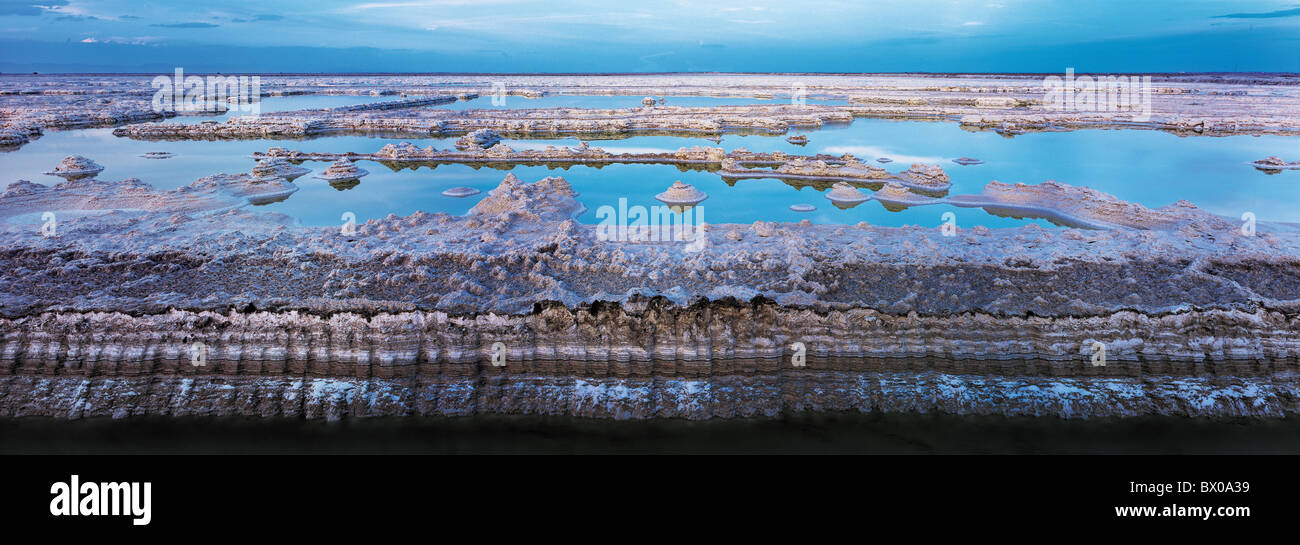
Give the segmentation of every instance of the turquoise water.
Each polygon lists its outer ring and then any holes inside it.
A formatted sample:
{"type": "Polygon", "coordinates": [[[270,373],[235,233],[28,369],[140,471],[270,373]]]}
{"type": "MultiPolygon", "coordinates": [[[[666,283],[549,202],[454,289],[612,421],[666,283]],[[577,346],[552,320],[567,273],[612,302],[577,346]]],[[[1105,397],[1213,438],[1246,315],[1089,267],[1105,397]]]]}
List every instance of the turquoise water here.
{"type": "MultiPolygon", "coordinates": [[[[1300,170],[1268,176],[1245,163],[1270,155],[1300,158],[1300,139],[1277,136],[1181,137],[1154,130],[1099,130],[1030,134],[1008,138],[989,132],[966,132],[954,123],[860,119],[847,126],[833,126],[810,132],[808,146],[789,145],[784,136],[726,135],[719,144],[701,137],[645,136],[592,142],[614,153],[668,151],[696,145],[794,153],[851,153],[867,162],[883,156],[895,159],[884,168],[897,172],[914,162],[939,163],[952,176],[952,194],[977,193],[990,181],[1037,183],[1050,179],[1093,188],[1155,208],[1184,198],[1211,212],[1235,218],[1250,210],[1261,220],[1300,222],[1300,170]],[[963,155],[983,159],[984,165],[960,166],[950,160],[963,155]]],[[[943,212],[955,212],[959,225],[1013,226],[1029,222],[1050,226],[1045,220],[1002,218],[977,210],[940,205],[890,212],[874,201],[844,211],[834,207],[814,187],[796,187],[775,179],[741,180],[730,186],[714,173],[665,165],[610,165],[603,168],[520,166],[511,170],[526,182],[557,174],[569,180],[589,210],[579,220],[595,224],[595,210],[625,197],[630,205],[657,205],[652,197],[679,179],[711,195],[701,206],[707,223],[806,220],[828,224],[940,225],[943,212]],[[815,212],[792,212],[788,206],[803,203],[818,207],[815,212]]],[[[24,179],[52,185],[60,180],[43,174],[70,153],[88,156],[106,167],[99,179],[114,180],[133,176],[162,189],[180,187],[209,174],[247,172],[255,162],[248,156],[273,146],[316,152],[374,152],[387,143],[408,140],[420,146],[453,147],[454,138],[401,139],[361,136],[334,136],[303,140],[185,141],[143,141],[114,137],[110,128],[50,132],[16,151],[0,152],[0,184],[24,179]],[[170,159],[145,159],[138,155],[159,150],[176,154],[170,159]]],[[[463,214],[484,195],[458,199],[439,195],[448,187],[469,186],[486,192],[497,186],[507,171],[454,164],[393,171],[381,164],[363,161],[359,165],[371,172],[357,186],[341,191],[311,176],[328,165],[318,161],[304,164],[315,172],[297,180],[301,190],[285,201],[255,208],[286,213],[309,225],[336,225],[343,212],[354,212],[360,220],[425,211],[463,214]]],[[[394,99],[390,97],[313,96],[266,98],[263,111],[335,106],[394,99]]],[[[639,102],[639,97],[589,97],[555,96],[538,99],[507,97],[507,107],[552,107],[571,100],[576,107],[612,107],[615,101],[639,102]]],[[[576,145],[577,139],[508,140],[514,148],[576,145]]],[[[694,100],[742,103],[744,99],[705,97],[669,97],[669,105],[694,100]]],[[[491,104],[484,98],[455,105],[491,104]]]]}

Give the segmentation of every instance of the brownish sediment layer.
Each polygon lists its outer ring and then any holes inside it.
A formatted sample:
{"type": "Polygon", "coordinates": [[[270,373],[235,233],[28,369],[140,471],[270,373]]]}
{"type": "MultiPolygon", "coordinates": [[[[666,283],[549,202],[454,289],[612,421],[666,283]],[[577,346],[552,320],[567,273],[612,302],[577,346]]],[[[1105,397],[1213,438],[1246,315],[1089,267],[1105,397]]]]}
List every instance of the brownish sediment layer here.
{"type": "Polygon", "coordinates": [[[244,415],[316,417],[525,413],[625,418],[771,416],[787,410],[939,410],[965,414],[1124,416],[1155,413],[1200,416],[1279,416],[1296,413],[1300,390],[1300,340],[1295,317],[1269,312],[1211,311],[1151,317],[1129,311],[1093,318],[1003,318],[974,314],[950,317],[895,316],[868,310],[817,312],[785,308],[768,301],[718,301],[680,307],[659,299],[641,299],[622,304],[599,304],[572,309],[556,304],[541,305],[527,315],[451,315],[439,312],[316,315],[296,312],[174,312],[135,316],[117,313],[60,313],[1,321],[0,416],[244,415]],[[1087,351],[1093,340],[1110,345],[1106,366],[1093,366],[1087,351]],[[794,341],[807,346],[806,365],[792,365],[794,341]],[[205,361],[194,365],[193,343],[205,343],[205,361]],[[494,343],[502,343],[502,359],[493,361],[494,343]]]}

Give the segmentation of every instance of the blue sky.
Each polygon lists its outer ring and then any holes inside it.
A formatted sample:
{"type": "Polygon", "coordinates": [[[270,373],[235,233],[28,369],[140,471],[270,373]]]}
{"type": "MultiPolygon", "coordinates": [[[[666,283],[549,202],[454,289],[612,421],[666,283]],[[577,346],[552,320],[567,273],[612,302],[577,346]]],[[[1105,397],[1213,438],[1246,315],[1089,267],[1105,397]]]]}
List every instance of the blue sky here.
{"type": "Polygon", "coordinates": [[[328,72],[593,72],[744,71],[869,72],[892,71],[1062,72],[1068,66],[1083,71],[1300,71],[1300,2],[1287,1],[987,0],[919,0],[892,2],[789,0],[778,1],[638,2],[568,0],[361,0],[209,0],[201,3],[147,0],[0,0],[0,71],[167,71],[178,65],[191,71],[328,72]]]}

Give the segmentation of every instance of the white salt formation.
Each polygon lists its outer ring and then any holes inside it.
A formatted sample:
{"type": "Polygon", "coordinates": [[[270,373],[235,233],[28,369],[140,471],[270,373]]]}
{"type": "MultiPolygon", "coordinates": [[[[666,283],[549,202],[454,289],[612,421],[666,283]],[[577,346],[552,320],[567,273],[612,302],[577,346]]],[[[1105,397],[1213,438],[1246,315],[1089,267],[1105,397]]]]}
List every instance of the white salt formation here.
{"type": "Polygon", "coordinates": [[[1276,156],[1269,156],[1269,157],[1250,163],[1257,169],[1268,171],[1272,170],[1276,171],[1292,169],[1300,169],[1300,161],[1294,162],[1288,162],[1276,156]]]}
{"type": "Polygon", "coordinates": [[[328,168],[315,178],[331,181],[355,180],[368,174],[369,172],[356,166],[347,158],[342,158],[331,164],[328,168]]]}
{"type": "Polygon", "coordinates": [[[885,183],[883,188],[871,195],[871,199],[879,201],[885,204],[887,208],[896,209],[913,206],[935,204],[942,201],[940,199],[919,195],[910,191],[906,186],[893,182],[885,183]]]}
{"type": "Polygon", "coordinates": [[[956,120],[965,129],[995,131],[1005,135],[1096,128],[1160,130],[1186,135],[1274,134],[1293,135],[1300,125],[1300,94],[1287,75],[1152,75],[1150,118],[1134,119],[1133,111],[1070,111],[1052,107],[1039,76],[1017,75],[794,75],[648,74],[644,75],[504,76],[353,76],[347,81],[321,76],[262,76],[262,90],[269,96],[324,94],[363,96],[382,88],[382,93],[407,94],[410,98],[377,103],[242,116],[220,124],[139,123],[168,118],[173,112],[155,112],[148,95],[137,92],[150,81],[146,76],[105,76],[92,80],[73,76],[45,75],[0,81],[0,107],[9,113],[0,120],[0,146],[20,146],[50,129],[116,126],[115,134],[139,138],[190,137],[217,138],[263,138],[274,135],[304,136],[352,131],[406,132],[418,137],[460,135],[482,128],[518,134],[632,134],[654,131],[713,136],[729,132],[759,130],[777,134],[860,118],[956,120]],[[771,97],[785,94],[795,84],[814,86],[820,95],[849,103],[803,105],[761,104],[695,108],[670,107],[578,110],[570,108],[451,110],[435,106],[474,96],[498,82],[506,83],[512,95],[582,94],[771,97]]]}
{"type": "Polygon", "coordinates": [[[293,164],[284,159],[272,157],[259,160],[257,164],[251,169],[251,173],[255,176],[262,177],[275,177],[282,178],[291,181],[310,172],[310,169],[293,164]]]}
{"type": "Polygon", "coordinates": [[[466,150],[475,149],[485,149],[490,148],[502,141],[501,135],[494,130],[490,129],[478,129],[470,132],[458,139],[455,144],[458,149],[466,150]]]}
{"type": "Polygon", "coordinates": [[[685,184],[679,180],[673,183],[667,190],[655,196],[655,199],[670,205],[683,206],[693,206],[707,199],[708,195],[689,184],[685,184]]]}
{"type": "Polygon", "coordinates": [[[103,171],[104,168],[92,160],[78,155],[65,157],[53,170],[44,174],[61,177],[66,179],[73,180],[92,177],[103,171]]]}
{"type": "Polygon", "coordinates": [[[836,204],[853,205],[859,204],[871,198],[855,187],[848,183],[844,182],[837,182],[832,186],[832,190],[826,194],[826,197],[836,204]]]}
{"type": "Polygon", "coordinates": [[[461,198],[472,196],[481,193],[478,189],[467,187],[453,187],[455,188],[450,188],[441,192],[442,196],[461,198]]]}

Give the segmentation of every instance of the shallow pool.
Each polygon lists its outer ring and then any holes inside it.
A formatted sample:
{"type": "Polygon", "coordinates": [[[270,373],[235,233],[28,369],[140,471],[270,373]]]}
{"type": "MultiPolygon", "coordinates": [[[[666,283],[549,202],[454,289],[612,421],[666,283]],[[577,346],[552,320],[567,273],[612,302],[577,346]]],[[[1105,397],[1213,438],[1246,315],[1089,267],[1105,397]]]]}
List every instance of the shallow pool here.
{"type": "MultiPolygon", "coordinates": [[[[990,132],[967,132],[954,123],[860,119],[851,124],[810,131],[806,147],[787,143],[785,136],[725,135],[719,143],[699,137],[645,136],[591,142],[614,153],[668,151],[695,145],[807,154],[852,154],[873,164],[879,156],[894,159],[883,167],[896,173],[914,162],[939,163],[952,177],[952,194],[977,193],[990,181],[1037,183],[1050,179],[1093,188],[1155,208],[1184,198],[1211,212],[1235,218],[1249,211],[1262,220],[1300,222],[1300,170],[1268,176],[1245,163],[1270,155],[1300,157],[1300,139],[1277,136],[1188,137],[1147,130],[1088,130],[1058,133],[1032,133],[1009,138],[990,132]],[[951,162],[962,155],[982,159],[985,164],[964,166],[951,162]]],[[[510,170],[526,182],[557,174],[569,180],[589,210],[579,220],[596,224],[595,210],[625,197],[630,205],[657,205],[653,197],[678,179],[696,186],[711,196],[702,205],[705,222],[810,221],[818,223],[937,226],[944,212],[955,212],[959,225],[1013,226],[1030,222],[1050,226],[1044,220],[997,217],[980,210],[938,205],[890,212],[874,201],[844,211],[834,207],[814,187],[799,187],[775,179],[744,180],[729,184],[712,172],[661,165],[610,165],[602,168],[519,166],[510,170]],[[789,206],[810,203],[816,211],[794,213],[789,206]]],[[[111,129],[52,131],[16,151],[0,152],[0,183],[24,179],[52,185],[60,180],[43,174],[69,154],[86,155],[106,167],[99,179],[115,180],[133,176],[162,189],[180,187],[209,174],[247,172],[254,164],[250,154],[275,146],[311,152],[374,152],[387,143],[408,140],[422,147],[452,148],[454,138],[402,139],[349,135],[300,140],[186,141],[142,141],[112,136],[111,129]],[[163,160],[140,157],[147,152],[171,152],[174,156],[163,160]]],[[[318,161],[304,164],[315,172],[296,180],[302,189],[285,201],[255,208],[286,213],[309,225],[335,225],[344,211],[355,213],[359,221],[393,214],[406,215],[419,211],[463,214],[502,180],[507,170],[451,165],[394,171],[379,163],[363,161],[359,165],[372,172],[353,187],[341,189],[311,177],[328,165],[318,161]],[[454,186],[475,187],[485,193],[465,198],[443,197],[440,192],[454,186]]],[[[538,99],[507,97],[509,107],[535,100],[541,106],[613,107],[615,101],[639,101],[634,96],[554,96],[538,99]]],[[[394,99],[390,97],[272,97],[264,106],[270,108],[324,107],[394,99]]],[[[517,149],[577,144],[577,138],[507,141],[517,149]]],[[[737,101],[712,97],[669,97],[669,104],[686,99],[737,101]]],[[[487,98],[455,103],[468,106],[487,98]]]]}

